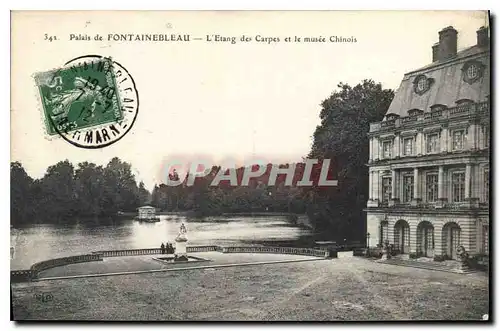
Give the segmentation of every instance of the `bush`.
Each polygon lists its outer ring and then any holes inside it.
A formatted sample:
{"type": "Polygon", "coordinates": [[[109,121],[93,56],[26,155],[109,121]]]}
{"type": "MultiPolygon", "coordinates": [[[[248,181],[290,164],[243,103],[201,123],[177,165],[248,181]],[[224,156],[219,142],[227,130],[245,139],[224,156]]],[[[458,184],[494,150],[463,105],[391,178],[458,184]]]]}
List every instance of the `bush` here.
{"type": "Polygon", "coordinates": [[[370,248],[365,252],[367,254],[364,256],[368,257],[381,258],[382,256],[382,250],[379,248],[372,248],[374,247],[370,248]]]}
{"type": "Polygon", "coordinates": [[[367,248],[354,248],[353,251],[353,256],[367,256],[367,248]]]}
{"type": "Polygon", "coordinates": [[[485,254],[475,254],[477,255],[470,256],[467,261],[468,266],[473,269],[485,271],[488,270],[489,264],[489,256],[485,254]]]}

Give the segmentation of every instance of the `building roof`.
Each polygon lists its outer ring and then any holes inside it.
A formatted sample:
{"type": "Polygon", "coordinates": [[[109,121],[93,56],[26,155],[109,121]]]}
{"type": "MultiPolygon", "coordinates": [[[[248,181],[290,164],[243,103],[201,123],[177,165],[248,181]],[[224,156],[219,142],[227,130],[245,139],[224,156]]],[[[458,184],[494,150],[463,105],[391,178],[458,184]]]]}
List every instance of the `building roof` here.
{"type": "Polygon", "coordinates": [[[456,56],[448,60],[440,61],[436,61],[419,69],[406,73],[386,114],[396,114],[402,117],[408,116],[408,111],[414,109],[418,109],[428,112],[431,106],[439,104],[449,107],[455,106],[456,101],[463,99],[469,99],[475,102],[485,101],[490,94],[490,51],[489,47],[480,47],[476,45],[457,52],[456,56]],[[477,81],[471,84],[464,81],[462,70],[465,62],[473,59],[480,62],[484,65],[484,71],[482,77],[477,81]],[[434,79],[428,91],[420,95],[414,91],[414,82],[416,77],[423,74],[429,78],[434,79]]]}

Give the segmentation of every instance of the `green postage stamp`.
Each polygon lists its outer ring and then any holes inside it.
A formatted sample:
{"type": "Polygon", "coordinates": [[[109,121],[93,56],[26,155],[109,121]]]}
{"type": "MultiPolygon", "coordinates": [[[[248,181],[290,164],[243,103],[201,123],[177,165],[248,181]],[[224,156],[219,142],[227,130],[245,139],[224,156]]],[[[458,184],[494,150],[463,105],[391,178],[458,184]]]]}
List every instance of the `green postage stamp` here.
{"type": "Polygon", "coordinates": [[[49,136],[59,135],[69,142],[78,147],[87,148],[100,148],[114,143],[130,130],[137,114],[138,106],[138,96],[133,79],[123,67],[110,59],[98,56],[84,56],[68,62],[63,68],[36,74],[35,79],[40,94],[46,131],[49,136]]]}

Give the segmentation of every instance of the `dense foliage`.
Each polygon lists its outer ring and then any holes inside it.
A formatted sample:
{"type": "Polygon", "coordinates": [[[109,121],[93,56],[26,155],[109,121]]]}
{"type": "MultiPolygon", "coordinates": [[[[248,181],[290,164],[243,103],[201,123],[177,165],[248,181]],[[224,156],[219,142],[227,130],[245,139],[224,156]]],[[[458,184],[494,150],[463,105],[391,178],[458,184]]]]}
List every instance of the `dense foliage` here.
{"type": "Polygon", "coordinates": [[[116,215],[120,211],[134,211],[139,205],[147,203],[150,199],[150,195],[142,182],[138,185],[131,170],[131,165],[115,157],[104,167],[86,162],[79,163],[76,169],[68,160],[62,161],[48,168],[44,176],[40,179],[32,180],[19,162],[11,162],[11,219],[13,225],[25,223],[47,222],[52,223],[74,221],[80,217],[91,218],[116,215]]]}
{"type": "Polygon", "coordinates": [[[317,228],[329,232],[335,238],[347,238],[353,240],[362,240],[366,231],[365,226],[366,216],[363,210],[368,199],[368,172],[369,142],[368,135],[370,123],[382,120],[394,96],[394,91],[387,89],[383,89],[381,83],[377,84],[371,80],[365,80],[353,87],[342,83],[338,85],[339,90],[333,92],[331,96],[322,102],[322,109],[320,115],[321,123],[314,132],[312,149],[309,158],[335,158],[338,171],[339,186],[337,190],[332,190],[327,192],[315,190],[309,197],[307,202],[309,215],[317,228]]]}
{"type": "MultiPolygon", "coordinates": [[[[197,216],[217,215],[225,213],[268,212],[305,213],[305,206],[303,197],[304,191],[296,187],[297,181],[303,178],[303,163],[295,164],[295,173],[291,186],[285,186],[286,175],[281,174],[277,176],[275,185],[267,185],[273,164],[268,164],[266,170],[262,175],[250,179],[247,187],[241,184],[245,167],[234,169],[238,183],[235,187],[230,185],[229,180],[221,181],[219,185],[214,186],[210,185],[219,171],[228,174],[229,170],[223,170],[219,167],[213,167],[208,175],[204,177],[197,178],[192,186],[187,185],[187,176],[180,186],[168,186],[164,184],[154,187],[152,194],[152,205],[163,210],[173,211],[188,210],[194,211],[197,216]]],[[[173,173],[169,176],[174,180],[178,179],[177,173],[173,173]]],[[[285,164],[279,166],[287,168],[291,165],[285,164]]]]}

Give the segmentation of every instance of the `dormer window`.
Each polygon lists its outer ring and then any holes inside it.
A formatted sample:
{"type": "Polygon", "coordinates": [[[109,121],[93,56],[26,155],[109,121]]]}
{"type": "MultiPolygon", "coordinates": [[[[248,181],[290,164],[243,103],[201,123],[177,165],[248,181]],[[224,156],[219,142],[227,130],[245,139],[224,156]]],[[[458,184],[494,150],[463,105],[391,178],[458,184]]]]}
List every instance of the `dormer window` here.
{"type": "Polygon", "coordinates": [[[457,106],[469,105],[473,103],[474,103],[474,101],[469,99],[461,99],[456,101],[457,106]]]}
{"type": "Polygon", "coordinates": [[[436,104],[430,107],[431,112],[440,111],[447,109],[447,106],[442,104],[436,104]]]}
{"type": "Polygon", "coordinates": [[[482,62],[476,60],[473,60],[466,62],[462,68],[463,78],[464,81],[469,84],[472,84],[479,80],[483,75],[485,66],[482,62]]]}
{"type": "Polygon", "coordinates": [[[393,113],[389,114],[386,116],[386,120],[389,121],[391,121],[396,119],[400,116],[396,114],[391,114],[393,113]]]}
{"type": "Polygon", "coordinates": [[[413,83],[414,87],[414,92],[419,95],[423,94],[429,90],[434,80],[433,78],[429,78],[424,75],[419,75],[414,79],[413,83]]]}
{"type": "Polygon", "coordinates": [[[408,111],[408,115],[411,116],[415,116],[419,115],[423,113],[423,110],[417,109],[412,109],[408,111]]]}

